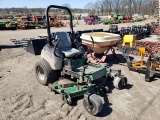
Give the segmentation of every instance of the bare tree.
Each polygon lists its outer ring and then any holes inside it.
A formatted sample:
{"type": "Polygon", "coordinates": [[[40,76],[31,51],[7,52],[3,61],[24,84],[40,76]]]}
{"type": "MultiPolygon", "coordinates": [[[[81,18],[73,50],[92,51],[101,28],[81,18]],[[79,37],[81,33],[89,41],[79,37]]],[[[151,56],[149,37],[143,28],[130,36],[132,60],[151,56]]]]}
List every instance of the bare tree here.
{"type": "Polygon", "coordinates": [[[129,14],[130,15],[135,13],[144,14],[154,14],[155,12],[155,1],[157,0],[98,0],[100,6],[101,5],[102,5],[103,2],[103,6],[100,8],[103,8],[103,12],[111,14],[112,12],[117,13],[129,14]]]}
{"type": "Polygon", "coordinates": [[[113,9],[113,1],[112,0],[108,0],[108,6],[109,14],[111,14],[113,9]]]}
{"type": "Polygon", "coordinates": [[[103,16],[105,5],[104,6],[105,0],[97,0],[96,4],[100,10],[102,15],[103,16]]]}
{"type": "MultiPolygon", "coordinates": [[[[128,15],[139,13],[139,14],[143,14],[154,15],[156,12],[156,0],[98,0],[95,2],[90,2],[84,6],[84,9],[79,9],[75,8],[70,10],[72,10],[79,13],[86,12],[93,14],[96,12],[100,15],[99,13],[101,13],[103,15],[114,13],[130,14],[128,15]]],[[[27,14],[35,13],[40,14],[40,13],[43,14],[45,10],[45,8],[28,8],[25,6],[21,8],[0,8],[0,11],[2,15],[5,14],[10,14],[10,11],[17,12],[19,14],[21,14],[25,12],[27,14]]],[[[51,12],[55,12],[59,14],[60,14],[60,10],[52,9],[51,12]]],[[[70,4],[67,3],[62,5],[65,6],[69,8],[71,8],[70,4]]],[[[62,11],[65,13],[66,13],[66,11],[62,11]]]]}
{"type": "Polygon", "coordinates": [[[88,13],[93,14],[93,12],[95,9],[95,4],[92,2],[87,3],[84,7],[85,11],[86,9],[88,13]]]}
{"type": "Polygon", "coordinates": [[[96,1],[94,7],[98,15],[99,15],[100,9],[100,8],[97,2],[96,1]]]}

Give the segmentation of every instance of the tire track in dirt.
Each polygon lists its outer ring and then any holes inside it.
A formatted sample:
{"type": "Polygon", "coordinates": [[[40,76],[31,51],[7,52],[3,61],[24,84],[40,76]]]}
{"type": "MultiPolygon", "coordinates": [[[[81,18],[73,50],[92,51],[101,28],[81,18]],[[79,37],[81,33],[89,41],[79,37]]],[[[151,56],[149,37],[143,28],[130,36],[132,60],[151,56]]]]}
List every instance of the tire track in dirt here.
{"type": "Polygon", "coordinates": [[[44,99],[42,103],[37,105],[37,106],[34,105],[33,96],[28,94],[29,93],[24,93],[22,94],[10,97],[7,101],[6,99],[6,103],[4,102],[2,106],[5,110],[3,111],[7,110],[8,112],[8,114],[6,114],[2,117],[8,119],[15,119],[15,120],[19,118],[23,119],[30,118],[29,116],[31,116],[31,119],[33,114],[33,116],[38,113],[37,117],[38,116],[40,116],[41,119],[42,117],[47,115],[47,112],[45,112],[45,105],[47,101],[45,100],[44,99]],[[10,106],[6,108],[4,106],[8,105],[6,104],[10,104],[10,106]]]}
{"type": "Polygon", "coordinates": [[[10,101],[12,105],[11,104],[9,115],[6,117],[10,118],[14,118],[17,117],[25,110],[29,108],[33,107],[32,96],[33,95],[25,94],[21,94],[23,95],[19,95],[15,97],[12,97],[10,100],[10,101]]]}
{"type": "Polygon", "coordinates": [[[155,95],[154,95],[152,99],[147,102],[146,106],[144,106],[138,114],[137,113],[136,120],[139,120],[143,115],[153,104],[155,100],[159,97],[160,93],[159,93],[155,95]]]}
{"type": "MultiPolygon", "coordinates": [[[[8,119],[30,119],[47,120],[55,118],[53,119],[56,120],[64,119],[77,120],[85,120],[85,118],[83,114],[82,110],[79,109],[78,106],[69,106],[68,104],[64,104],[64,103],[61,99],[60,95],[54,95],[59,98],[55,99],[57,100],[45,99],[41,100],[41,102],[35,104],[33,97],[34,96],[27,93],[23,93],[15,96],[10,97],[8,102],[12,105],[8,108],[9,110],[9,114],[5,117],[8,119]]],[[[2,105],[5,106],[5,105],[6,104],[2,105]]]]}

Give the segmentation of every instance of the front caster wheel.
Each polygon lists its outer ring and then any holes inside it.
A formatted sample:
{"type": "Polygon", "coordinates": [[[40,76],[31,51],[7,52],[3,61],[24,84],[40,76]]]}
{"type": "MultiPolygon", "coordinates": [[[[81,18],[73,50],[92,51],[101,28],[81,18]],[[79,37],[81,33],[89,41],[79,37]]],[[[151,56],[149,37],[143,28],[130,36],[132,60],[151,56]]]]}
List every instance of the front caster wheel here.
{"type": "Polygon", "coordinates": [[[84,107],[88,113],[92,115],[96,115],[102,110],[103,106],[102,102],[99,96],[95,94],[91,94],[93,95],[89,96],[89,100],[88,101],[88,97],[86,97],[83,99],[83,103],[84,107]]]}
{"type": "Polygon", "coordinates": [[[127,84],[127,78],[125,77],[117,77],[119,76],[115,77],[114,81],[113,82],[115,88],[120,89],[118,90],[124,89],[127,84]]]}

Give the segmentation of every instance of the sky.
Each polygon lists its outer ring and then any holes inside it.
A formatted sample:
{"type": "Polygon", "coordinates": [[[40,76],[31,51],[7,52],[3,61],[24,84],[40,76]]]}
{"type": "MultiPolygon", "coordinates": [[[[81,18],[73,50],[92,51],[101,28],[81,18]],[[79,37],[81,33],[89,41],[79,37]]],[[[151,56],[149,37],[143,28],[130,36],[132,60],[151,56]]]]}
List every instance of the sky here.
{"type": "Polygon", "coordinates": [[[14,8],[18,7],[22,7],[26,6],[28,8],[37,8],[42,7],[40,8],[45,8],[50,5],[61,5],[67,3],[71,5],[71,8],[84,8],[85,5],[90,2],[94,2],[97,0],[0,0],[0,8],[7,8],[16,7],[14,8]]]}

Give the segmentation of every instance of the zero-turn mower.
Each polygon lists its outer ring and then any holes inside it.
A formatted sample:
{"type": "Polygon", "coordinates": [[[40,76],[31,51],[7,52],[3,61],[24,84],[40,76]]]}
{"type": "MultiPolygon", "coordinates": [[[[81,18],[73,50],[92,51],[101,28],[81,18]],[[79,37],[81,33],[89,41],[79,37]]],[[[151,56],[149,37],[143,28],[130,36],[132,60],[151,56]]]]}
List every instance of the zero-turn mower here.
{"type": "MultiPolygon", "coordinates": [[[[37,52],[41,54],[41,61],[40,61],[36,64],[35,69],[36,76],[39,82],[44,85],[49,85],[49,88],[54,91],[61,94],[62,98],[63,99],[65,103],[72,104],[72,99],[73,97],[84,96],[83,103],[84,107],[88,113],[92,114],[90,115],[95,115],[99,113],[102,109],[103,105],[101,100],[99,96],[100,95],[108,90],[106,83],[109,79],[111,76],[113,79],[113,83],[115,87],[119,89],[123,89],[127,83],[127,78],[122,75],[120,71],[119,71],[113,76],[111,75],[111,71],[110,71],[104,66],[96,64],[91,63],[87,63],[87,60],[86,55],[82,54],[82,52],[76,48],[75,36],[74,35],[73,29],[72,16],[71,11],[67,7],[52,5],[51,5],[47,8],[46,13],[47,19],[47,23],[49,23],[49,18],[48,16],[50,8],[58,8],[62,9],[67,10],[70,15],[70,27],[71,31],[69,35],[67,32],[56,32],[52,35],[50,31],[50,26],[51,25],[47,24],[47,34],[48,32],[47,44],[42,48],[41,52],[37,52]]],[[[28,53],[29,52],[34,52],[34,50],[37,50],[37,45],[34,46],[33,41],[35,40],[32,40],[29,44],[27,48],[28,53]]],[[[45,39],[43,40],[41,41],[45,41],[45,39]]]]}
{"type": "MultiPolygon", "coordinates": [[[[47,24],[47,28],[48,38],[34,39],[29,40],[26,49],[26,51],[31,53],[35,55],[41,55],[41,60],[35,64],[35,71],[36,77],[39,82],[44,85],[48,85],[51,90],[62,95],[62,100],[70,105],[72,104],[72,98],[75,97],[84,96],[83,103],[84,107],[88,113],[92,115],[96,115],[102,110],[103,106],[102,102],[99,95],[104,95],[108,90],[107,83],[109,80],[113,80],[113,85],[118,89],[122,89],[126,86],[127,82],[127,78],[121,75],[121,70],[113,70],[108,68],[104,65],[101,65],[87,62],[87,53],[83,54],[81,50],[83,47],[77,41],[73,30],[72,15],[70,9],[66,7],[54,5],[51,5],[47,7],[46,11],[47,23],[49,23],[49,10],[52,8],[57,8],[67,10],[70,16],[70,32],[59,32],[51,33],[50,28],[50,24],[47,24]]],[[[22,42],[13,40],[13,42],[18,43],[22,42]]],[[[6,46],[2,46],[2,50],[3,48],[6,46]]]]}

